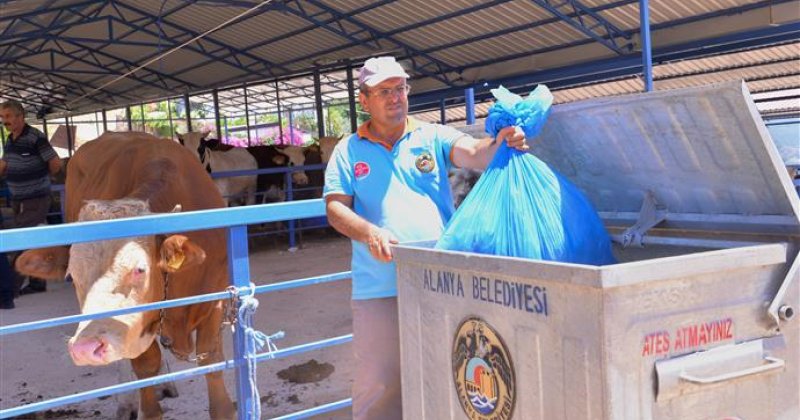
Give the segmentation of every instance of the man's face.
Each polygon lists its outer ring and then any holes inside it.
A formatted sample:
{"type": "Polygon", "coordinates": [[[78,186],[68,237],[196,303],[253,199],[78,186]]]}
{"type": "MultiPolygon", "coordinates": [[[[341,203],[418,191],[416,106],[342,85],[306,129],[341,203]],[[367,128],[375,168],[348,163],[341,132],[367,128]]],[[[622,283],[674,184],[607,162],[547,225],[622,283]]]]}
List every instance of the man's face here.
{"type": "Polygon", "coordinates": [[[0,117],[6,130],[10,132],[17,132],[21,130],[24,126],[24,119],[23,115],[17,114],[13,109],[0,107],[0,117]]]}
{"type": "Polygon", "coordinates": [[[362,108],[371,115],[372,120],[377,123],[383,125],[396,125],[404,122],[407,116],[408,110],[408,103],[406,79],[400,77],[387,79],[375,86],[367,88],[366,92],[362,91],[359,97],[362,108]]]}

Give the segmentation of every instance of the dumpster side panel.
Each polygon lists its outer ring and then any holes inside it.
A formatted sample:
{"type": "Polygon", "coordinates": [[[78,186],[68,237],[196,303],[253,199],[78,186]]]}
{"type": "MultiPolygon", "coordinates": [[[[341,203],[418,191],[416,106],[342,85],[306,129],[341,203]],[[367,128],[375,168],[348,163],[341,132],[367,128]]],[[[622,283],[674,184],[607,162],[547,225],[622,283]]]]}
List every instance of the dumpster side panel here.
{"type": "MultiPolygon", "coordinates": [[[[686,274],[685,262],[678,258],[662,259],[661,271],[685,273],[680,277],[666,280],[642,282],[605,289],[603,315],[606,331],[604,342],[607,388],[612,393],[604,417],[610,419],[701,419],[733,417],[758,419],[799,418],[800,392],[798,388],[797,362],[800,357],[797,322],[788,323],[779,333],[766,315],[765,303],[770,301],[785,275],[786,265],[778,263],[746,266],[716,272],[698,269],[699,275],[686,274]],[[761,364],[764,357],[773,357],[786,362],[786,368],[733,378],[710,384],[698,385],[678,379],[674,389],[659,389],[655,363],[701,353],[711,348],[732,348],[737,344],[763,339],[768,344],[755,360],[710,358],[706,364],[695,368],[701,370],[698,376],[711,377],[740,372],[761,364]],[[664,399],[667,392],[675,392],[664,399]]],[[[738,252],[752,256],[753,250],[729,250],[733,259],[738,252]]],[[[793,285],[792,296],[795,306],[798,301],[797,286],[793,285]]],[[[764,247],[762,251],[771,253],[772,249],[764,247]]],[[[612,271],[617,267],[609,266],[605,270],[612,271]]]]}
{"type": "MultiPolygon", "coordinates": [[[[404,417],[410,419],[463,419],[466,413],[457,391],[456,378],[459,372],[454,365],[454,351],[459,325],[468,318],[478,316],[495,331],[507,350],[509,362],[514,378],[513,418],[532,419],[597,419],[603,412],[604,388],[601,368],[602,364],[601,290],[559,281],[536,279],[536,262],[523,262],[530,266],[528,277],[486,271],[481,259],[472,257],[455,266],[404,262],[398,265],[398,291],[400,318],[404,417]]],[[[575,277],[591,278],[594,269],[574,266],[575,277]]],[[[403,249],[400,253],[423,253],[431,251],[403,249]]],[[[505,418],[499,408],[494,413],[499,420],[505,418]]]]}

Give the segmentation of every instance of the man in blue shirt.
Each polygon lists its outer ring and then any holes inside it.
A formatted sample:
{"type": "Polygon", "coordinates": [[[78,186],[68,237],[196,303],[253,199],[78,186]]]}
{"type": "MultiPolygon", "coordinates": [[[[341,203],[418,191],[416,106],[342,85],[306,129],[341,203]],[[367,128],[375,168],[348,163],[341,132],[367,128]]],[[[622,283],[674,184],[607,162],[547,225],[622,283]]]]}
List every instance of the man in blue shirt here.
{"type": "MultiPolygon", "coordinates": [[[[5,176],[11,195],[15,228],[30,227],[45,223],[51,201],[50,176],[59,173],[61,166],[60,159],[42,132],[25,123],[24,110],[20,103],[13,100],[0,104],[0,119],[9,133],[0,165],[0,176],[5,176]]],[[[7,294],[12,280],[4,277],[0,281],[0,305],[7,307],[14,307],[7,294]]],[[[32,279],[25,292],[39,292],[46,290],[46,282],[32,279]]]]}
{"type": "Polygon", "coordinates": [[[438,238],[454,210],[447,174],[453,166],[484,170],[502,140],[512,147],[527,149],[526,140],[511,127],[501,130],[496,140],[489,138],[478,140],[447,126],[421,123],[408,117],[408,75],[393,57],[377,57],[366,61],[359,74],[360,91],[359,98],[362,109],[370,114],[371,119],[358,128],[357,132],[337,145],[327,166],[324,193],[328,220],[335,229],[352,239],[353,253],[352,259],[354,352],[356,369],[352,394],[354,419],[401,419],[402,415],[396,275],[391,245],[400,242],[438,238]]]}

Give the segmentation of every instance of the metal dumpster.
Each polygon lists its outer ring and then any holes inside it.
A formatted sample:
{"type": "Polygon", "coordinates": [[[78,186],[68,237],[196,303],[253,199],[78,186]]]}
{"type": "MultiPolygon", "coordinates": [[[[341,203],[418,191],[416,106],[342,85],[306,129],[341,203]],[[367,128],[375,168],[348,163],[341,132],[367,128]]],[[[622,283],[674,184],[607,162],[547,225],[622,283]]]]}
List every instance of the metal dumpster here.
{"type": "Polygon", "coordinates": [[[407,244],[395,247],[398,275],[404,417],[408,419],[682,419],[800,419],[800,329],[793,315],[800,305],[798,246],[800,242],[800,203],[766,129],[743,83],[607,98],[556,106],[541,136],[533,142],[533,151],[585,191],[613,235],[618,264],[599,267],[433,250],[431,243],[407,244]]]}

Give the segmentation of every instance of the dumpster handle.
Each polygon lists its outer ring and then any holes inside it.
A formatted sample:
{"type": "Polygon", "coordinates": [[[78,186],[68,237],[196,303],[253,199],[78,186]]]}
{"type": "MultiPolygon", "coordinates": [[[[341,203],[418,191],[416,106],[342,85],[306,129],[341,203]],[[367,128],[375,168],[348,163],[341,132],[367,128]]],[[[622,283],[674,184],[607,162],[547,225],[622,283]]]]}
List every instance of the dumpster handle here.
{"type": "Polygon", "coordinates": [[[776,326],[780,327],[781,320],[788,321],[794,314],[794,310],[788,305],[784,304],[784,298],[790,285],[794,279],[800,276],[800,257],[796,257],[780,287],[767,309],[767,313],[774,321],[776,326]]]}
{"type": "Polygon", "coordinates": [[[708,377],[700,377],[683,372],[680,376],[680,378],[686,381],[699,384],[710,384],[729,380],[782,368],[785,366],[784,360],[778,358],[766,356],[764,359],[768,363],[734,372],[708,377]]]}

